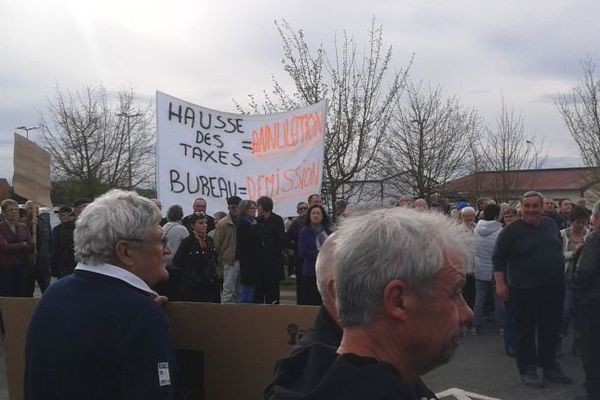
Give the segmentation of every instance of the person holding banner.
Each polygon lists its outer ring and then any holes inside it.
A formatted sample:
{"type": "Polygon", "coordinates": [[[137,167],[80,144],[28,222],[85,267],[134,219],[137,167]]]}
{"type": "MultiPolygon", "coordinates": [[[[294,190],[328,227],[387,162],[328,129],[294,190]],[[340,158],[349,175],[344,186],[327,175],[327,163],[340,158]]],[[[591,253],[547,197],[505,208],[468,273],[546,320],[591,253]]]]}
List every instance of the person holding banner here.
{"type": "Polygon", "coordinates": [[[0,224],[0,296],[9,297],[26,297],[27,274],[29,258],[34,250],[34,244],[25,224],[19,223],[19,210],[18,203],[11,199],[7,199],[1,202],[1,208],[4,219],[0,224]]]}
{"type": "Polygon", "coordinates": [[[242,200],[238,206],[239,218],[237,225],[236,234],[237,247],[240,266],[240,278],[242,286],[241,299],[241,303],[253,303],[255,299],[257,286],[260,284],[261,270],[264,264],[263,259],[264,252],[258,231],[256,217],[257,207],[255,202],[251,200],[242,200]]]}
{"type": "Polygon", "coordinates": [[[193,213],[183,218],[182,225],[184,226],[191,232],[193,231],[193,227],[191,223],[191,217],[195,214],[202,214],[206,216],[207,228],[207,233],[215,229],[215,225],[213,217],[207,214],[207,201],[203,198],[195,198],[193,205],[193,213]]]}
{"type": "Polygon", "coordinates": [[[42,295],[50,284],[51,242],[51,227],[48,212],[39,214],[39,206],[31,200],[26,202],[26,223],[34,244],[34,252],[30,259],[30,264],[27,288],[26,297],[33,297],[35,289],[35,284],[37,280],[42,295]]]}

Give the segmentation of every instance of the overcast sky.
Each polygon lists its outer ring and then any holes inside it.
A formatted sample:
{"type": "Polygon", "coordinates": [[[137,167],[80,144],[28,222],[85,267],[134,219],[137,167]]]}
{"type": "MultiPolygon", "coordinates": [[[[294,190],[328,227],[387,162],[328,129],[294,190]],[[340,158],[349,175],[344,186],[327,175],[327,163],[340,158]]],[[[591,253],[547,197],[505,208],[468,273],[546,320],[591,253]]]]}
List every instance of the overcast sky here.
{"type": "Polygon", "coordinates": [[[564,126],[553,102],[558,92],[566,92],[575,85],[580,74],[580,61],[588,56],[600,63],[598,19],[600,4],[597,0],[575,1],[435,1],[417,0],[409,1],[307,0],[294,2],[282,0],[265,1],[199,0],[186,1],[118,0],[85,1],[81,0],[0,0],[0,176],[12,180],[13,131],[16,126],[36,126],[39,122],[39,113],[47,113],[47,100],[53,96],[56,84],[74,91],[85,86],[103,84],[111,93],[130,86],[145,100],[153,99],[155,91],[159,90],[206,107],[234,112],[233,97],[243,102],[247,95],[270,87],[272,73],[285,83],[289,82],[281,68],[281,43],[272,21],[284,18],[296,28],[303,28],[310,44],[330,46],[335,35],[347,30],[362,45],[372,16],[383,26],[385,43],[394,47],[394,68],[404,68],[414,52],[415,58],[411,72],[412,78],[442,85],[445,95],[457,95],[465,105],[476,107],[489,125],[493,125],[503,95],[506,104],[521,112],[525,120],[526,132],[544,140],[549,157],[546,166],[580,166],[577,146],[564,126]]]}

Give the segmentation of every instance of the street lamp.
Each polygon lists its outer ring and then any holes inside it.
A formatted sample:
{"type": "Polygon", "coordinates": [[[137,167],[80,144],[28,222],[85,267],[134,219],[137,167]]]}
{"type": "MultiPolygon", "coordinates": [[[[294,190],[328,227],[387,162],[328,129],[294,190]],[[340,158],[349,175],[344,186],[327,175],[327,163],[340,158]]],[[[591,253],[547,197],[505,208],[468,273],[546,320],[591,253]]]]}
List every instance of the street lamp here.
{"type": "Polygon", "coordinates": [[[28,127],[24,126],[19,126],[14,129],[21,130],[27,131],[26,132],[26,137],[28,140],[28,135],[29,131],[34,130],[40,129],[39,128],[39,126],[28,127]]]}
{"type": "Polygon", "coordinates": [[[130,118],[136,118],[143,115],[142,113],[129,114],[125,112],[116,114],[118,117],[122,117],[126,118],[127,122],[128,156],[128,175],[129,185],[128,189],[131,190],[132,186],[132,169],[131,158],[132,160],[131,153],[131,135],[130,118]]]}
{"type": "Polygon", "coordinates": [[[538,153],[537,148],[534,142],[530,140],[526,140],[526,144],[531,145],[533,148],[535,160],[535,168],[537,171],[538,167],[538,153]]]}

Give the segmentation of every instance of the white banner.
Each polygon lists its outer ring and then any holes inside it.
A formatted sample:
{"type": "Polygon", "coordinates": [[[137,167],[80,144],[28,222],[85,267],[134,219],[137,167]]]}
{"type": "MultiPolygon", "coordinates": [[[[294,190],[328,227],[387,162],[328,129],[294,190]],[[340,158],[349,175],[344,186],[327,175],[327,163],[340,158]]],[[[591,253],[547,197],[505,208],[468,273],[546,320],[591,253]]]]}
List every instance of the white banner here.
{"type": "Polygon", "coordinates": [[[283,217],[296,215],[296,204],[307,199],[310,194],[320,193],[322,183],[326,105],[325,101],[299,110],[271,115],[243,115],[220,112],[195,105],[157,91],[157,181],[158,195],[165,209],[174,204],[182,205],[185,214],[191,212],[194,199],[203,198],[207,200],[209,213],[227,211],[226,198],[236,195],[242,198],[255,200],[262,196],[273,198],[275,212],[283,217]]]}

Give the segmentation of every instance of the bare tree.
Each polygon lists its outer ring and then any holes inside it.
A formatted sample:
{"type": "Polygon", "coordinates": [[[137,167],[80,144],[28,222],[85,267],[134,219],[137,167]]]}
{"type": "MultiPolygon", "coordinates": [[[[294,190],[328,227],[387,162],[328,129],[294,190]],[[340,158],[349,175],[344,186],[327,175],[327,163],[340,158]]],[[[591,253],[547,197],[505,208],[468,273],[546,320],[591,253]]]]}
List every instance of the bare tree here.
{"type": "Polygon", "coordinates": [[[521,171],[529,169],[540,169],[546,159],[540,155],[544,146],[543,141],[539,144],[534,136],[526,135],[523,116],[511,108],[507,108],[502,98],[501,110],[496,119],[496,129],[492,130],[487,126],[485,130],[486,135],[480,143],[483,160],[487,170],[497,172],[493,176],[494,197],[498,201],[510,201],[522,194],[519,186],[530,186],[535,182],[523,182],[524,177],[521,171]]]}
{"type": "Polygon", "coordinates": [[[154,175],[154,137],[152,112],[150,104],[137,108],[133,89],[121,90],[114,105],[109,100],[107,90],[101,86],[95,88],[89,87],[74,93],[57,87],[55,98],[49,101],[50,124],[42,117],[42,131],[43,145],[51,155],[54,179],[60,182],[63,189],[66,185],[71,196],[95,196],[115,187],[134,189],[143,184],[153,183],[154,175]]]}
{"type": "MultiPolygon", "coordinates": [[[[289,92],[274,76],[272,92],[263,91],[264,99],[261,104],[251,94],[249,105],[253,112],[273,112],[298,108],[327,99],[329,108],[325,137],[324,190],[334,206],[341,186],[368,178],[370,167],[377,156],[394,111],[394,100],[401,90],[408,68],[404,71],[391,72],[392,47],[384,48],[382,26],[376,26],[373,18],[368,34],[366,49],[362,52],[358,50],[356,42],[344,32],[341,39],[335,39],[332,52],[328,54],[322,44],[312,52],[302,30],[295,31],[285,20],[275,23],[283,44],[283,67],[293,82],[295,91],[289,92]]],[[[245,112],[244,108],[236,103],[239,110],[245,112]]]]}
{"type": "Polygon", "coordinates": [[[399,97],[397,111],[392,121],[381,163],[382,175],[388,176],[391,184],[400,192],[413,194],[417,196],[429,199],[432,193],[441,190],[446,182],[463,174],[468,170],[472,146],[479,140],[480,126],[480,118],[476,110],[463,107],[456,97],[444,98],[440,86],[424,88],[422,82],[417,84],[410,82],[401,98],[399,97]]]}
{"type": "Polygon", "coordinates": [[[581,62],[582,70],[582,75],[577,86],[572,89],[571,93],[567,94],[562,94],[556,102],[556,106],[561,114],[566,125],[579,148],[584,164],[589,167],[600,167],[600,79],[595,74],[595,64],[592,59],[588,58],[581,62]]]}

